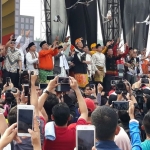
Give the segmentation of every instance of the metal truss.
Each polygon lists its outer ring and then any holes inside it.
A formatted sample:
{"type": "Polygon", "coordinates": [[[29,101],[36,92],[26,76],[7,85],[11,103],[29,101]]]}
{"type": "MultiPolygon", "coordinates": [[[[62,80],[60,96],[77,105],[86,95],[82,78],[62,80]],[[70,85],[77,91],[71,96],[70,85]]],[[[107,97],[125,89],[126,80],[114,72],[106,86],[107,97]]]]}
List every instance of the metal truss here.
{"type": "Polygon", "coordinates": [[[106,27],[106,33],[104,33],[105,37],[105,41],[113,39],[116,40],[120,35],[120,0],[107,0],[107,10],[111,10],[112,16],[112,20],[106,23],[107,24],[106,27]]]}
{"type": "Polygon", "coordinates": [[[51,44],[51,0],[44,0],[44,4],[45,16],[46,32],[46,37],[48,45],[49,44],[51,44]]]}
{"type": "Polygon", "coordinates": [[[45,40],[46,38],[46,27],[45,16],[44,3],[45,0],[41,0],[41,12],[40,10],[41,14],[40,13],[41,18],[40,23],[41,23],[40,28],[40,40],[45,40]]]}
{"type": "Polygon", "coordinates": [[[0,1],[0,43],[2,43],[2,4],[1,0],[0,1]]]}

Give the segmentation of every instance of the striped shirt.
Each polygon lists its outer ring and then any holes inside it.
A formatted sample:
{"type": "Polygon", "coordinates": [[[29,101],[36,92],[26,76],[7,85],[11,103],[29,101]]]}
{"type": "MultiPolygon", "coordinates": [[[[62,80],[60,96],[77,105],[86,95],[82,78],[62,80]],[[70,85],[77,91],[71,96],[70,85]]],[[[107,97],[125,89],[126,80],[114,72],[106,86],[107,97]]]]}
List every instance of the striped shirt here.
{"type": "Polygon", "coordinates": [[[21,55],[18,49],[16,47],[15,50],[10,50],[12,49],[8,48],[5,61],[4,62],[4,69],[5,69],[9,72],[16,73],[18,68],[18,61],[19,61],[23,60],[21,59],[21,55]]]}

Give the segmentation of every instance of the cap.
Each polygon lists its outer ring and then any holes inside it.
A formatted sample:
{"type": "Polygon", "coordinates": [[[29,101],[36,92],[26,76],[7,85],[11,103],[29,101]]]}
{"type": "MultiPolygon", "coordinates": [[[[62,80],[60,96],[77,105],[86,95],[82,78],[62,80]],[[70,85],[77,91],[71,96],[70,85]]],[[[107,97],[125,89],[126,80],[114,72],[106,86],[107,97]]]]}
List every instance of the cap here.
{"type": "Polygon", "coordinates": [[[101,47],[101,44],[97,44],[96,47],[96,48],[101,47]]]}
{"type": "Polygon", "coordinates": [[[85,101],[88,109],[92,112],[95,110],[96,106],[95,107],[94,101],[89,98],[85,98],[85,101]]]}
{"type": "Polygon", "coordinates": [[[79,38],[75,40],[75,44],[77,44],[77,43],[82,41],[84,39],[81,38],[79,38]]]}
{"type": "Polygon", "coordinates": [[[96,43],[92,43],[91,45],[91,49],[95,47],[96,47],[96,43]]]}
{"type": "Polygon", "coordinates": [[[34,42],[30,42],[32,43],[29,43],[28,48],[32,47],[34,44],[35,46],[34,42]]]}
{"type": "Polygon", "coordinates": [[[44,46],[42,45],[48,42],[45,41],[42,41],[40,44],[40,47],[44,46]]]}

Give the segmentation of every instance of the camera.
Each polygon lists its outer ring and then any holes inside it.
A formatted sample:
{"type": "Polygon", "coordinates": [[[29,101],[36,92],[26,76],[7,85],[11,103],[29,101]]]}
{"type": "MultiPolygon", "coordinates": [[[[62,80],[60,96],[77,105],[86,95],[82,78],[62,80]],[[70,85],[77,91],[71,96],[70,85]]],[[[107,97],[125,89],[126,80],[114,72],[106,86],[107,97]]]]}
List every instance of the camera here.
{"type": "Polygon", "coordinates": [[[118,72],[119,76],[119,77],[123,77],[124,75],[124,73],[125,69],[123,64],[118,64],[117,67],[118,72]]]}
{"type": "Polygon", "coordinates": [[[96,84],[90,84],[90,88],[93,89],[94,89],[95,85],[96,84]]]}
{"type": "Polygon", "coordinates": [[[123,80],[119,80],[121,81],[117,81],[119,82],[115,85],[116,89],[115,93],[117,94],[121,94],[121,93],[125,95],[129,92],[127,91],[125,83],[124,84],[123,80]]]}
{"type": "Polygon", "coordinates": [[[59,77],[57,82],[58,84],[57,88],[56,86],[56,91],[59,92],[63,92],[70,91],[71,87],[70,86],[69,78],[67,77],[59,77]]]}
{"type": "Polygon", "coordinates": [[[58,80],[58,84],[69,84],[69,78],[67,77],[59,77],[58,80]]]}

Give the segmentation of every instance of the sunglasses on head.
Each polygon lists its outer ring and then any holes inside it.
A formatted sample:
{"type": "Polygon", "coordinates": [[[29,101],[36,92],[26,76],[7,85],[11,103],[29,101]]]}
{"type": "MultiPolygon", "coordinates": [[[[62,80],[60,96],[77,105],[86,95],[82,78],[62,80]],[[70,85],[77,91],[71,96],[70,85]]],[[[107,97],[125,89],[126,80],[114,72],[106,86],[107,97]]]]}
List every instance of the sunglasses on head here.
{"type": "Polygon", "coordinates": [[[12,40],[11,44],[15,44],[17,42],[13,42],[12,40]]]}

